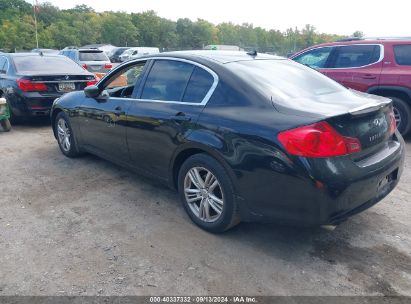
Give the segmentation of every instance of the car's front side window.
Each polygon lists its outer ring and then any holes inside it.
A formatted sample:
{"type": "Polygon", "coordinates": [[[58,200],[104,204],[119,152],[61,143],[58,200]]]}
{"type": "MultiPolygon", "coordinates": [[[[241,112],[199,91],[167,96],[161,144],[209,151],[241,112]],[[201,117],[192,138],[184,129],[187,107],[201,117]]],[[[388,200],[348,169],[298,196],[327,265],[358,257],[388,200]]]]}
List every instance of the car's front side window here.
{"type": "Polygon", "coordinates": [[[360,67],[372,64],[378,62],[380,57],[380,50],[381,50],[379,45],[349,45],[345,46],[337,46],[335,53],[329,67],[332,68],[349,68],[360,67]]]}
{"type": "Polygon", "coordinates": [[[331,47],[325,47],[321,48],[317,48],[306,52],[292,59],[298,63],[314,68],[322,69],[320,68],[326,68],[327,61],[330,55],[333,48],[331,47]]]}
{"type": "Polygon", "coordinates": [[[141,98],[149,100],[170,101],[181,101],[190,78],[194,69],[192,64],[180,61],[168,60],[162,60],[164,59],[155,61],[147,78],[142,94],[141,98]]]}
{"type": "Polygon", "coordinates": [[[135,87],[142,75],[143,70],[145,65],[145,60],[144,62],[140,62],[133,65],[127,67],[121,70],[111,77],[106,83],[104,87],[109,92],[110,96],[114,96],[126,98],[131,97],[135,87]]]}

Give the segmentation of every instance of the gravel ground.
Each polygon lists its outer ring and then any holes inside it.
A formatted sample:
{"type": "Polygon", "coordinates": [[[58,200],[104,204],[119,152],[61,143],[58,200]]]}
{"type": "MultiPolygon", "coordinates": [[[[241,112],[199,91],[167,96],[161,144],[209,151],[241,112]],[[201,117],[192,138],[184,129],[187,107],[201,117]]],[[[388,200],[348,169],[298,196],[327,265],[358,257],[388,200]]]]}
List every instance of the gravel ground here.
{"type": "Polygon", "coordinates": [[[411,138],[407,139],[407,150],[406,168],[401,182],[395,191],[379,204],[342,224],[331,232],[321,229],[311,229],[262,224],[242,224],[223,235],[213,235],[200,230],[190,222],[178,200],[175,192],[92,155],[70,160],[60,153],[49,126],[42,124],[17,126],[9,133],[0,133],[0,175],[1,179],[0,216],[0,295],[239,295],[411,295],[411,138]]]}

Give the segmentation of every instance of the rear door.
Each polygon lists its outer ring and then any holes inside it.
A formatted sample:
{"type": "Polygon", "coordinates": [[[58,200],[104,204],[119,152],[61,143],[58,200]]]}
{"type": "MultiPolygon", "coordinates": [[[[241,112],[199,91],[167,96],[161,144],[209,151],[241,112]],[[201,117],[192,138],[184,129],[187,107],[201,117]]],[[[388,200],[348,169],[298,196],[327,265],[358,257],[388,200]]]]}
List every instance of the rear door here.
{"type": "Polygon", "coordinates": [[[127,140],[131,158],[134,165],[149,174],[162,178],[167,179],[169,166],[174,151],[185,139],[188,133],[194,128],[199,115],[210,97],[218,81],[217,75],[207,68],[196,63],[180,59],[166,59],[160,58],[151,62],[150,70],[143,85],[138,93],[138,98],[132,102],[127,115],[128,124],[127,133],[127,140]]]}
{"type": "Polygon", "coordinates": [[[328,66],[326,71],[326,75],[345,86],[359,91],[366,92],[371,86],[378,86],[382,68],[382,62],[384,51],[382,45],[368,44],[358,44],[354,45],[336,46],[335,50],[330,58],[328,66]]]}

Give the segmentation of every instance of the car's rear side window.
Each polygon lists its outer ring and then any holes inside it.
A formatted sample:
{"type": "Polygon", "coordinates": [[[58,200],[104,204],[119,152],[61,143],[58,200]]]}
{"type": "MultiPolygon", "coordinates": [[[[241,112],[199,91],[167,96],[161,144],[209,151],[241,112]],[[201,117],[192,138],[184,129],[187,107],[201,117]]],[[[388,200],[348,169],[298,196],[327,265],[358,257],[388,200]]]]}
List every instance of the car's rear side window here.
{"type": "Polygon", "coordinates": [[[192,74],[194,67],[193,65],[185,62],[169,60],[156,60],[154,63],[148,76],[141,97],[143,99],[167,101],[181,101],[189,80],[192,74]]]}
{"type": "Polygon", "coordinates": [[[360,67],[372,64],[377,62],[380,58],[380,53],[381,47],[378,45],[349,45],[345,46],[339,46],[335,48],[335,52],[332,59],[329,68],[349,68],[360,67]]]}
{"type": "Polygon", "coordinates": [[[394,46],[394,49],[395,59],[398,65],[404,65],[411,66],[411,44],[409,45],[398,45],[394,46]]]}
{"type": "Polygon", "coordinates": [[[107,61],[109,60],[107,56],[106,56],[104,52],[100,52],[84,51],[80,51],[79,54],[79,60],[82,61],[107,61]]]}
{"type": "Polygon", "coordinates": [[[76,73],[83,74],[84,70],[77,64],[71,60],[66,57],[62,56],[40,56],[31,55],[27,56],[15,56],[13,59],[16,69],[18,73],[27,74],[37,74],[46,73],[55,74],[62,73],[66,74],[71,73],[76,73]]]}
{"type": "Polygon", "coordinates": [[[182,101],[192,103],[201,103],[211,88],[214,82],[214,77],[208,72],[202,68],[198,67],[195,67],[188,84],[182,101]]]}

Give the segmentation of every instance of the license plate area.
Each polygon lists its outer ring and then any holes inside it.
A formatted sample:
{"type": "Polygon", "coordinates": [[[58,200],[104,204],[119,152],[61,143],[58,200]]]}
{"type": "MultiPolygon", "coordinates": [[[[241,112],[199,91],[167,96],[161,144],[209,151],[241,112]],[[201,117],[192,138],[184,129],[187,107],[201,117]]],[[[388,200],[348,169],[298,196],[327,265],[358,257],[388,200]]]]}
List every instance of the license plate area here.
{"type": "Polygon", "coordinates": [[[61,92],[70,92],[75,90],[75,84],[72,82],[60,82],[62,83],[58,83],[58,90],[61,92]]]}

